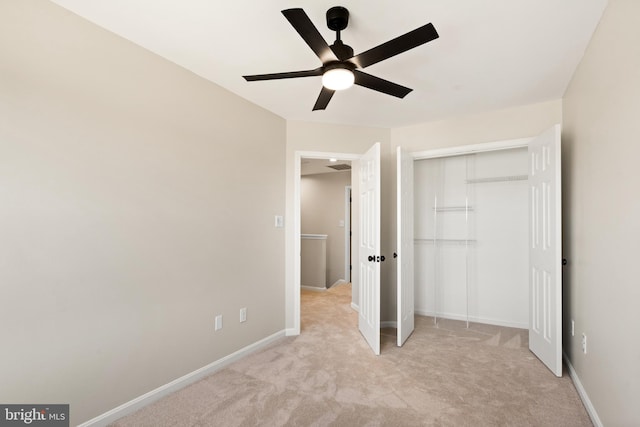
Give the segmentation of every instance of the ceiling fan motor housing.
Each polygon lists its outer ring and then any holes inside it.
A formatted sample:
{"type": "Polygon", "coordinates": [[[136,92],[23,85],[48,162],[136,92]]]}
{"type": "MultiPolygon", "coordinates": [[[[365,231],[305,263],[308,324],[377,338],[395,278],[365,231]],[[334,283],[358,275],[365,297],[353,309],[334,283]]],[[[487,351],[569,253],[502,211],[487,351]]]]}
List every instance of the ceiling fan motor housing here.
{"type": "Polygon", "coordinates": [[[340,61],[345,61],[350,58],[354,56],[354,50],[350,46],[345,44],[340,40],[336,40],[330,47],[332,51],[333,51],[340,61]]]}
{"type": "Polygon", "coordinates": [[[327,24],[328,28],[334,31],[342,31],[348,26],[349,12],[346,8],[340,6],[336,6],[331,8],[327,11],[326,16],[327,24]]]}

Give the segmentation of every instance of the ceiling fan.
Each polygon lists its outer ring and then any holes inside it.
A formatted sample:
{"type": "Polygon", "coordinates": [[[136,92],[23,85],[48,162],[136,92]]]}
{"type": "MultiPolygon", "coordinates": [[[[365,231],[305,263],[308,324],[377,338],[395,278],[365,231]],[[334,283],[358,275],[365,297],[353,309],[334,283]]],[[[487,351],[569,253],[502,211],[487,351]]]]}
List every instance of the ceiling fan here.
{"type": "Polygon", "coordinates": [[[431,23],[425,25],[355,56],[352,48],[341,41],[340,32],[348,26],[349,11],[345,7],[337,6],[329,9],[326,14],[327,25],[331,30],[336,31],[336,41],[330,47],[302,8],[284,9],[282,13],[322,62],[322,66],[311,70],[243,76],[246,81],[255,81],[294,78],[316,76],[322,76],[323,87],[312,110],[325,110],[336,90],[343,90],[355,84],[380,92],[400,98],[404,98],[412,89],[397,84],[360,71],[359,68],[364,68],[436,39],[439,35],[431,23]]]}

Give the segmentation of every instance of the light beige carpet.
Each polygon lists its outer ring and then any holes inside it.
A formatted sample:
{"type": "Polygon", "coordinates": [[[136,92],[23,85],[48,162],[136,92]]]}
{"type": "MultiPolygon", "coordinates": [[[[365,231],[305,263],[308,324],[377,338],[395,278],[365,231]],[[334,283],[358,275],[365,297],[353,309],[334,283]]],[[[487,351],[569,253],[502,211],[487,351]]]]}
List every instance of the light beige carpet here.
{"type": "Polygon", "coordinates": [[[416,330],[402,348],[395,347],[395,329],[382,330],[382,356],[374,356],[357,330],[357,315],[350,307],[350,284],[335,287],[324,293],[303,291],[301,298],[302,332],[300,336],[287,338],[147,407],[116,422],[113,426],[326,426],[591,426],[590,420],[568,375],[558,379],[527,350],[527,331],[516,329],[474,324],[467,330],[462,322],[444,320],[434,327],[432,318],[416,317],[416,330]]]}

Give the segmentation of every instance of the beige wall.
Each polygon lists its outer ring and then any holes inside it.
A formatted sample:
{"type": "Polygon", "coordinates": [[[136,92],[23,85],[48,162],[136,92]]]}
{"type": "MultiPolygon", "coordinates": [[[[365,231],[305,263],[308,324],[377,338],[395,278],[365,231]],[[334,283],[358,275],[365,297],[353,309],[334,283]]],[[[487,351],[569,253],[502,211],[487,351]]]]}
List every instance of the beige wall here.
{"type": "Polygon", "coordinates": [[[536,136],[555,124],[560,122],[562,118],[562,104],[561,99],[547,102],[508,109],[487,112],[420,124],[391,130],[391,148],[395,151],[395,147],[400,146],[406,151],[411,152],[473,144],[536,136]]]}
{"type": "Polygon", "coordinates": [[[324,234],[328,236],[326,244],[326,286],[330,287],[339,280],[345,280],[345,234],[345,187],[351,186],[351,171],[340,171],[342,172],[314,174],[302,176],[301,183],[301,234],[324,234]],[[343,221],[343,227],[340,226],[340,221],[343,221]]]}
{"type": "Polygon", "coordinates": [[[564,253],[569,262],[565,270],[564,320],[565,331],[569,331],[571,318],[575,321],[575,337],[565,335],[565,350],[604,426],[640,425],[640,408],[637,403],[640,392],[640,271],[638,267],[640,228],[639,170],[640,142],[640,52],[638,48],[640,4],[637,0],[611,0],[564,97],[563,154],[564,253]],[[586,355],[581,352],[581,335],[584,331],[587,335],[588,351],[586,355]]]}
{"type": "MultiPolygon", "coordinates": [[[[390,129],[372,128],[305,122],[287,121],[287,138],[286,161],[287,165],[286,188],[286,234],[286,281],[287,285],[286,296],[287,316],[286,320],[289,333],[295,332],[296,326],[294,313],[296,294],[299,298],[299,290],[294,285],[294,270],[293,265],[294,255],[294,182],[297,178],[294,172],[295,156],[296,152],[306,152],[341,153],[360,155],[364,153],[376,142],[381,143],[382,159],[382,223],[389,225],[381,231],[383,251],[390,251],[389,243],[390,227],[388,220],[392,206],[388,197],[389,193],[388,180],[390,156],[389,157],[390,129]]],[[[383,278],[382,282],[383,305],[386,298],[396,298],[392,294],[395,290],[387,269],[383,266],[383,278]]],[[[357,229],[357,215],[358,209],[357,198],[354,198],[353,209],[354,222],[351,227],[354,231],[353,241],[358,242],[357,229]]],[[[352,165],[352,191],[357,192],[357,171],[358,167],[357,162],[352,165]]],[[[353,286],[352,298],[355,304],[359,301],[357,293],[357,286],[353,286]]],[[[357,269],[353,269],[352,281],[357,284],[357,269]]],[[[354,244],[353,258],[357,258],[357,248],[354,244]]],[[[385,307],[382,312],[385,321],[385,307]]]]}
{"type": "Polygon", "coordinates": [[[285,121],[174,65],[45,1],[4,1],[0,3],[0,295],[0,403],[71,403],[71,425],[76,425],[285,328],[284,285],[284,230],[274,228],[274,215],[285,213],[285,121]],[[224,329],[213,333],[215,314],[224,314],[224,329]],[[248,307],[248,323],[237,322],[239,307],[248,307]]]}

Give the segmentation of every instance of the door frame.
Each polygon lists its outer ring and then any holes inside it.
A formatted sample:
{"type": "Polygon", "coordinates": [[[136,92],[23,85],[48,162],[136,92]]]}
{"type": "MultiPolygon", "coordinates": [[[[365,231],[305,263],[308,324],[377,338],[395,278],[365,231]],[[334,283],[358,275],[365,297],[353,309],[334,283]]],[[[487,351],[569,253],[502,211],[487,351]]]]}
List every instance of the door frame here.
{"type": "Polygon", "coordinates": [[[289,291],[291,300],[293,303],[293,328],[286,329],[286,335],[293,336],[300,334],[300,285],[301,263],[300,255],[301,251],[301,163],[303,158],[316,159],[326,159],[335,158],[339,160],[350,161],[359,161],[363,154],[312,151],[295,151],[294,155],[293,192],[293,216],[292,220],[293,226],[292,241],[290,243],[293,250],[293,263],[292,267],[293,273],[293,287],[289,291]]]}
{"type": "Polygon", "coordinates": [[[437,149],[415,152],[407,152],[414,160],[420,160],[470,154],[516,148],[523,148],[528,147],[530,141],[532,141],[535,137],[531,137],[527,138],[522,138],[475,144],[437,149]]]}
{"type": "Polygon", "coordinates": [[[351,273],[352,275],[351,260],[352,237],[351,230],[351,214],[352,192],[352,185],[347,185],[349,186],[345,186],[345,212],[344,216],[345,242],[345,272],[344,279],[347,283],[351,283],[351,273]]]}
{"type": "MultiPolygon", "coordinates": [[[[537,137],[529,137],[527,138],[522,138],[467,145],[450,147],[416,152],[405,152],[413,161],[457,156],[478,153],[520,148],[527,148],[530,142],[537,137]]],[[[401,299],[402,289],[401,290],[402,281],[397,281],[398,286],[396,290],[397,294],[396,297],[398,301],[401,299]]],[[[396,229],[397,237],[400,231],[396,229]]],[[[396,173],[396,180],[399,178],[396,173]]],[[[399,184],[396,181],[396,186],[399,184]]]]}

